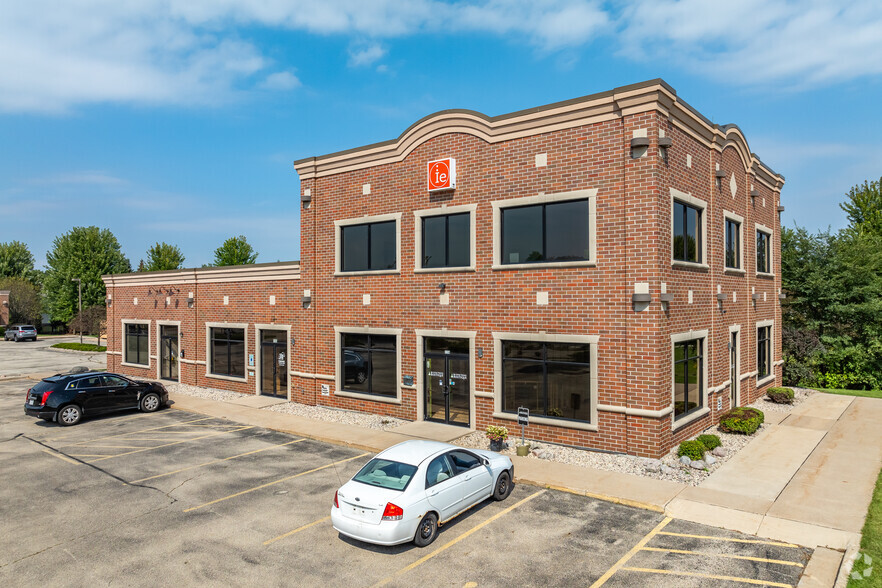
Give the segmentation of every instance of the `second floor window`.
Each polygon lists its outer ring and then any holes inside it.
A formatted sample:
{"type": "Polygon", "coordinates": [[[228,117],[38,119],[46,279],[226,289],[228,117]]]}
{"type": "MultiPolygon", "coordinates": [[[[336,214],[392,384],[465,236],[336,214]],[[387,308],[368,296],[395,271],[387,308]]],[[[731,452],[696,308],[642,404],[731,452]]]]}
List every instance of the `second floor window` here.
{"type": "Polygon", "coordinates": [[[397,260],[396,221],[385,221],[381,222],[343,226],[340,233],[341,257],[340,267],[342,272],[397,270],[397,260]]]}
{"type": "Polygon", "coordinates": [[[701,244],[700,240],[701,228],[701,209],[675,200],[673,204],[673,259],[679,261],[701,263],[701,244]]]}
{"type": "Polygon", "coordinates": [[[589,201],[586,199],[506,208],[501,209],[501,233],[502,237],[501,264],[516,264],[584,261],[590,260],[589,225],[589,201]]]}
{"type": "Polygon", "coordinates": [[[757,248],[757,272],[762,273],[771,273],[770,244],[770,235],[763,231],[757,230],[756,238],[757,248]]]}
{"type": "Polygon", "coordinates": [[[740,254],[740,231],[741,225],[736,221],[729,219],[725,219],[725,268],[740,269],[741,265],[740,254]]]}
{"type": "Polygon", "coordinates": [[[471,262],[470,241],[470,212],[456,214],[423,217],[422,222],[422,268],[467,267],[471,262]]]}

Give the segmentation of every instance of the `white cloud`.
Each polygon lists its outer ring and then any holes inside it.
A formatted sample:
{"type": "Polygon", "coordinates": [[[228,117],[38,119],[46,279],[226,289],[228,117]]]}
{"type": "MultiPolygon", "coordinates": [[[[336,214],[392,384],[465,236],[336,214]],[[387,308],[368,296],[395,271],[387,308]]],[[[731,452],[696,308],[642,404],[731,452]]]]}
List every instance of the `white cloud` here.
{"type": "Polygon", "coordinates": [[[354,47],[349,57],[352,67],[375,65],[385,54],[390,39],[408,36],[457,34],[492,35],[508,43],[527,43],[543,53],[580,50],[598,38],[624,58],[682,68],[739,85],[805,87],[882,74],[882,3],[872,0],[839,3],[828,0],[638,0],[625,4],[608,0],[463,0],[452,3],[440,0],[258,0],[247,2],[234,0],[31,0],[5,3],[0,30],[0,112],[65,112],[82,104],[105,102],[139,104],[215,104],[237,99],[238,93],[255,87],[288,91],[300,83],[287,64],[276,64],[246,35],[264,29],[368,39],[365,45],[354,47]]]}
{"type": "Polygon", "coordinates": [[[301,83],[297,76],[292,73],[287,71],[278,72],[268,75],[265,80],[261,83],[261,88],[271,90],[290,90],[301,86],[301,83]]]}
{"type": "Polygon", "coordinates": [[[350,67],[365,67],[373,64],[384,57],[388,51],[379,44],[369,44],[371,45],[350,48],[349,53],[349,58],[348,63],[350,67]]]}

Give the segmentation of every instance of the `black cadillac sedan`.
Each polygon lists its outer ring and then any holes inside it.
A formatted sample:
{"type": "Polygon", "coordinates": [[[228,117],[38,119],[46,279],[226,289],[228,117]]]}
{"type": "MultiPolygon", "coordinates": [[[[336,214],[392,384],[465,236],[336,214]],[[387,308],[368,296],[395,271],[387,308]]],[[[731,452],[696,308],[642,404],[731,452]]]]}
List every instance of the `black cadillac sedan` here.
{"type": "Polygon", "coordinates": [[[97,415],[126,409],[139,409],[145,412],[153,412],[168,404],[168,393],[164,386],[157,382],[136,381],[117,374],[101,372],[86,372],[88,373],[62,374],[46,378],[28,390],[24,408],[25,414],[49,421],[54,421],[63,426],[75,425],[84,417],[97,415]]]}

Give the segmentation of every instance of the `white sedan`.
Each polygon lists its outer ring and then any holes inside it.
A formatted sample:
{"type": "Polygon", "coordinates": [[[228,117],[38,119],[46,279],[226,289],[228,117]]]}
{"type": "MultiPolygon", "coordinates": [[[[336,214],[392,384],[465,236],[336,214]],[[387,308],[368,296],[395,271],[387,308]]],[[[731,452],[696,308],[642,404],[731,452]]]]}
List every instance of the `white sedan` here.
{"type": "Polygon", "coordinates": [[[436,538],[439,526],[491,496],[496,500],[505,500],[512,490],[514,469],[510,458],[489,451],[471,450],[439,442],[414,440],[397,444],[374,457],[348,482],[335,493],[331,516],[334,529],[346,536],[362,541],[382,545],[395,545],[412,541],[419,547],[427,546],[436,538]]]}

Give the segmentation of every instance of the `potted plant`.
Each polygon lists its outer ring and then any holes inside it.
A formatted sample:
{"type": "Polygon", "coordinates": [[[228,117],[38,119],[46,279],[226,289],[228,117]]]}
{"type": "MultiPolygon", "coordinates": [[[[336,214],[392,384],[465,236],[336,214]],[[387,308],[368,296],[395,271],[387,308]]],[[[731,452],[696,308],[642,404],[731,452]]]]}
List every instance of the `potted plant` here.
{"type": "Polygon", "coordinates": [[[495,425],[489,425],[486,431],[486,435],[490,441],[490,449],[493,451],[502,451],[504,442],[508,435],[508,431],[505,426],[495,425]]]}

